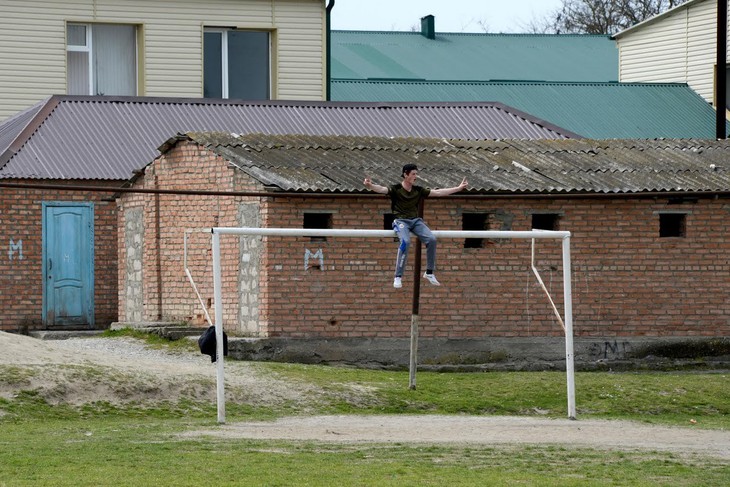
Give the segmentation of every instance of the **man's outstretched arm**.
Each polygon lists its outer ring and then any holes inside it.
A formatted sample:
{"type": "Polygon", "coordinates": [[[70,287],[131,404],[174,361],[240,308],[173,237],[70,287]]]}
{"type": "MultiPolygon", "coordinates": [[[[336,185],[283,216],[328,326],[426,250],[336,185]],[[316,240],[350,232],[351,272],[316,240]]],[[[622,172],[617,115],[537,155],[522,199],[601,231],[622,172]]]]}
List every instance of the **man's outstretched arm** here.
{"type": "Polygon", "coordinates": [[[365,178],[363,183],[365,187],[377,193],[383,194],[387,194],[388,193],[388,189],[387,187],[372,183],[372,182],[370,178],[365,178]]]}
{"type": "Polygon", "coordinates": [[[437,197],[446,196],[460,191],[468,186],[467,178],[463,178],[462,182],[457,186],[449,188],[432,189],[429,194],[429,196],[437,197]]]}

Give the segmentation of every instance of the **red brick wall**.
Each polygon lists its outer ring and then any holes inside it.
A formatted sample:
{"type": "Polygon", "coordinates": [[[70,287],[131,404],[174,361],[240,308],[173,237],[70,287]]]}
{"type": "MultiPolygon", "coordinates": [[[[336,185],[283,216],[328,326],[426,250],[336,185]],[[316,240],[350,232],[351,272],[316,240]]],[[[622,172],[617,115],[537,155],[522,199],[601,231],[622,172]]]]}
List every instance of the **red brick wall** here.
{"type": "MultiPolygon", "coordinates": [[[[559,229],[571,231],[572,276],[575,336],[709,336],[730,334],[730,275],[727,201],[710,199],[670,206],[666,199],[518,199],[468,200],[454,196],[427,200],[425,219],[434,230],[461,230],[461,212],[479,211],[506,216],[513,230],[530,230],[534,212],[552,212],[562,215],[559,229]],[[659,238],[659,211],[688,211],[685,237],[659,238]]],[[[392,275],[397,243],[391,240],[329,239],[324,243],[310,242],[308,238],[270,239],[266,267],[269,286],[262,297],[268,304],[268,332],[272,336],[408,337],[412,304],[412,265],[406,273],[403,290],[392,289],[392,275]],[[306,249],[324,252],[324,269],[304,270],[303,257],[306,249]]],[[[421,280],[420,311],[421,337],[561,336],[563,332],[530,269],[530,241],[495,241],[480,249],[464,249],[463,240],[443,239],[438,244],[437,275],[443,286],[436,288],[421,280]]],[[[334,228],[382,228],[382,213],[390,211],[386,197],[381,199],[313,200],[276,200],[269,205],[267,225],[277,227],[301,227],[303,211],[332,211],[334,228]]],[[[562,316],[561,242],[543,239],[536,244],[536,265],[562,316]]]]}
{"type": "MultiPolygon", "coordinates": [[[[529,230],[534,212],[560,214],[559,229],[572,231],[571,245],[574,330],[576,336],[730,336],[730,244],[727,240],[730,210],[727,200],[701,199],[695,202],[672,204],[666,199],[611,198],[575,199],[504,198],[477,200],[455,196],[427,199],[425,218],[433,230],[461,230],[463,212],[488,212],[491,229],[529,230]],[[686,237],[659,238],[659,211],[687,212],[686,237]]],[[[264,238],[259,285],[259,335],[294,337],[408,337],[411,319],[414,247],[402,290],[391,288],[397,242],[390,238],[376,239],[329,238],[325,243],[303,238],[264,238]],[[304,267],[305,253],[322,249],[325,266],[317,268],[318,259],[310,258],[310,269],[304,267]]],[[[442,287],[432,287],[421,278],[420,335],[424,338],[563,336],[562,330],[530,268],[530,241],[491,240],[482,248],[465,248],[462,239],[442,239],[439,243],[437,271],[442,287]]],[[[136,199],[145,204],[145,303],[147,319],[199,320],[200,307],[182,268],[182,231],[187,227],[237,226],[237,207],[245,198],[198,196],[160,196],[158,242],[155,228],[158,211],[152,195],[125,197],[123,208],[136,199]]],[[[233,172],[225,161],[186,142],[159,158],[140,182],[144,187],[259,190],[242,172],[233,172]]],[[[332,212],[333,228],[383,229],[383,214],[390,211],[388,198],[261,198],[261,226],[301,228],[304,212],[332,212]]],[[[229,331],[239,331],[239,237],[222,236],[225,325],[229,331]]],[[[538,240],[535,263],[562,316],[563,312],[562,254],[560,241],[538,240]]],[[[189,245],[189,264],[206,304],[213,298],[210,234],[194,234],[189,245]]]]}
{"type": "MultiPolygon", "coordinates": [[[[94,202],[95,261],[94,266],[95,289],[94,291],[96,328],[104,328],[117,319],[116,206],[109,193],[3,188],[0,192],[0,234],[3,238],[0,262],[0,331],[18,331],[43,329],[42,307],[43,303],[42,254],[42,202],[94,202]],[[18,245],[22,242],[22,260],[18,245]]],[[[88,181],[43,181],[50,184],[66,184],[73,185],[88,184],[88,181]]],[[[38,183],[38,181],[13,181],[18,182],[38,183]]],[[[109,186],[119,185],[118,181],[109,186]]],[[[94,182],[98,186],[104,183],[94,182]]]]}

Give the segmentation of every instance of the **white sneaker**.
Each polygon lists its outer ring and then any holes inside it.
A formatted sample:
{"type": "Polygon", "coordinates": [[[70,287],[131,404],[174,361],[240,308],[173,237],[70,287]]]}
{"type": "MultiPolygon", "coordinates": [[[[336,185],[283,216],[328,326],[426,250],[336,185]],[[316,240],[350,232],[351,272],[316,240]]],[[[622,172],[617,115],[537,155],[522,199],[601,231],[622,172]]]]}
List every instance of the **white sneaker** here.
{"type": "Polygon", "coordinates": [[[438,280],[436,278],[434,274],[430,274],[424,273],[423,277],[427,279],[430,283],[431,284],[435,286],[440,286],[440,284],[438,280]]]}
{"type": "Polygon", "coordinates": [[[402,281],[401,277],[395,277],[393,283],[393,287],[396,288],[402,288],[402,281]]]}

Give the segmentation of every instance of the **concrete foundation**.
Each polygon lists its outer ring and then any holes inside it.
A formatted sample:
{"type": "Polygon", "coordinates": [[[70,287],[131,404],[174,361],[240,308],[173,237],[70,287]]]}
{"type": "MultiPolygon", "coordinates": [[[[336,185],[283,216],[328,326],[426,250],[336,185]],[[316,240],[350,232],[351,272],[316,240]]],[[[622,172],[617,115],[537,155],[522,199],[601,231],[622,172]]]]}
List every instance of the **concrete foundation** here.
{"type": "MultiPolygon", "coordinates": [[[[659,369],[690,367],[730,368],[730,337],[710,338],[654,338],[614,337],[608,338],[574,338],[574,360],[576,370],[634,369],[638,368],[659,369]]],[[[437,339],[419,340],[417,362],[420,369],[449,370],[565,370],[565,340],[561,338],[498,338],[482,339],[437,339]]],[[[400,369],[408,368],[410,353],[410,339],[301,339],[271,338],[261,339],[229,337],[229,357],[241,360],[290,362],[295,363],[349,365],[363,367],[400,369]]]]}
{"type": "MultiPolygon", "coordinates": [[[[687,368],[730,370],[730,337],[592,337],[574,339],[574,362],[576,370],[669,370],[687,368]]],[[[399,339],[369,338],[319,338],[303,339],[281,338],[243,338],[228,335],[229,358],[239,360],[335,365],[383,369],[408,369],[410,358],[410,340],[406,338],[399,339]]],[[[517,370],[565,370],[565,340],[559,337],[543,338],[515,338],[494,337],[479,339],[419,339],[417,362],[419,370],[460,371],[517,370]]],[[[131,328],[173,339],[188,337],[195,340],[207,327],[192,327],[176,322],[142,322],[128,323],[114,322],[110,329],[131,328]]],[[[30,334],[41,339],[61,339],[99,334],[101,330],[36,331],[30,334]]]]}

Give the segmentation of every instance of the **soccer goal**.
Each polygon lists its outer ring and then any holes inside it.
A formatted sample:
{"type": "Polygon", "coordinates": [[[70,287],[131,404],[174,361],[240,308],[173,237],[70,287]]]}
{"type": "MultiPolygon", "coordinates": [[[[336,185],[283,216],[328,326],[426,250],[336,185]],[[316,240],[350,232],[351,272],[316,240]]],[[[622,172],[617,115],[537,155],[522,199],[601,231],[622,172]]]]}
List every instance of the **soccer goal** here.
{"type": "MultiPolygon", "coordinates": [[[[574,375],[574,360],[571,273],[570,246],[570,231],[560,231],[535,230],[527,231],[436,231],[432,233],[438,238],[449,238],[464,239],[469,238],[492,239],[532,239],[532,269],[541,287],[546,294],[555,314],[565,333],[565,350],[566,362],[568,415],[571,420],[576,418],[574,375]],[[541,239],[562,239],[563,293],[564,309],[562,319],[534,264],[535,241],[541,239]]],[[[215,325],[217,350],[216,366],[218,423],[225,423],[225,397],[223,347],[223,309],[220,238],[224,235],[252,236],[307,237],[374,238],[394,238],[393,230],[324,229],[229,227],[215,227],[211,229],[212,245],[215,325]]],[[[415,371],[415,364],[412,358],[412,366],[415,371]]]]}

